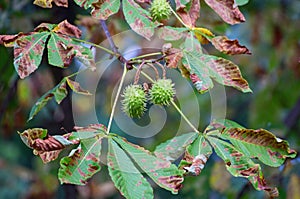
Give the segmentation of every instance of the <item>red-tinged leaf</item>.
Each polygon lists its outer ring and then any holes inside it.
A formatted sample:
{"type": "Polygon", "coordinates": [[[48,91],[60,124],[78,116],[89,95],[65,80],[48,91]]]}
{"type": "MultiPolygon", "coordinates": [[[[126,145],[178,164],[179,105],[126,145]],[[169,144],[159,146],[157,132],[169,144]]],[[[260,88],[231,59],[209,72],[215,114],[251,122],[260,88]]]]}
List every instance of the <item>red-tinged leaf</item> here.
{"type": "Polygon", "coordinates": [[[268,186],[266,182],[262,173],[261,168],[259,164],[255,164],[251,159],[239,151],[232,145],[218,138],[207,136],[207,138],[214,149],[218,156],[224,160],[227,169],[233,176],[238,177],[243,177],[248,179],[256,190],[263,190],[269,193],[271,197],[278,197],[278,192],[276,187],[272,187],[268,186]]]}
{"type": "Polygon", "coordinates": [[[111,177],[116,187],[125,198],[136,198],[153,199],[153,190],[149,183],[135,166],[131,159],[127,155],[111,138],[108,142],[109,143],[109,147],[107,156],[107,160],[108,170],[111,177]]]}
{"type": "Polygon", "coordinates": [[[208,68],[210,72],[210,76],[215,79],[218,83],[228,86],[231,86],[246,93],[247,92],[252,92],[247,81],[243,78],[238,66],[233,63],[230,61],[223,58],[207,55],[203,54],[199,57],[205,64],[208,68]]]}
{"type": "Polygon", "coordinates": [[[229,39],[225,36],[218,36],[211,39],[212,44],[214,45],[216,49],[223,53],[231,55],[242,54],[251,54],[250,50],[245,46],[240,45],[238,41],[239,40],[231,40],[229,39]]]}
{"type": "Polygon", "coordinates": [[[68,7],[68,0],[36,0],[32,3],[34,4],[44,8],[52,8],[52,2],[53,2],[58,6],[64,7],[68,7]]]}
{"type": "Polygon", "coordinates": [[[85,127],[79,127],[75,126],[74,129],[77,132],[72,132],[69,138],[71,140],[80,140],[92,138],[99,137],[106,137],[104,136],[106,132],[106,128],[104,125],[100,124],[90,124],[89,126],[85,127]]]}
{"type": "Polygon", "coordinates": [[[48,32],[43,32],[39,33],[34,33],[30,35],[26,36],[19,37],[15,42],[14,49],[14,64],[15,68],[19,75],[22,79],[28,76],[32,73],[37,69],[41,62],[43,53],[45,46],[46,41],[50,33],[48,32]]]}
{"type": "Polygon", "coordinates": [[[169,44],[164,44],[163,48],[162,49],[163,53],[165,57],[166,65],[169,68],[177,68],[177,67],[183,56],[183,54],[181,50],[176,48],[172,48],[171,45],[172,44],[167,43],[169,44]]]}
{"type": "Polygon", "coordinates": [[[93,3],[96,3],[100,0],[74,0],[75,3],[81,7],[82,7],[86,9],[87,9],[91,8],[93,3]]]}
{"type": "Polygon", "coordinates": [[[200,1],[198,0],[191,0],[190,5],[188,10],[187,7],[182,7],[182,6],[177,9],[177,13],[181,18],[184,23],[188,26],[191,27],[195,27],[197,19],[199,18],[200,14],[200,1]]]}
{"type": "Polygon", "coordinates": [[[33,128],[35,129],[28,129],[21,133],[18,132],[23,142],[29,147],[33,149],[33,153],[40,156],[44,163],[47,163],[56,159],[61,151],[63,149],[67,146],[70,145],[75,144],[78,142],[68,140],[70,134],[68,134],[61,136],[49,136],[46,129],[37,128],[33,128]]]}
{"type": "Polygon", "coordinates": [[[186,8],[187,4],[190,3],[191,0],[175,0],[176,8],[176,10],[183,8],[183,9],[186,8]]]}
{"type": "Polygon", "coordinates": [[[86,95],[91,95],[91,93],[87,90],[82,89],[79,83],[71,80],[70,78],[66,78],[67,80],[68,86],[75,92],[79,94],[86,95]]]}
{"type": "Polygon", "coordinates": [[[16,35],[0,35],[0,45],[4,45],[6,47],[14,47],[14,44],[15,40],[16,40],[22,37],[27,35],[27,36],[31,34],[27,33],[29,34],[20,33],[16,35]]]}
{"type": "Polygon", "coordinates": [[[158,23],[152,22],[149,11],[148,11],[144,9],[133,0],[128,0],[126,1],[122,1],[123,12],[125,17],[125,19],[133,31],[144,37],[149,40],[153,36],[155,28],[158,26],[158,23]]]}
{"type": "Polygon", "coordinates": [[[104,20],[108,19],[108,17],[118,12],[118,11],[120,7],[120,0],[103,0],[92,4],[93,8],[91,12],[91,15],[97,19],[104,20]]]}
{"type": "Polygon", "coordinates": [[[168,41],[172,41],[176,40],[176,41],[184,37],[186,34],[188,30],[187,28],[182,28],[167,26],[163,26],[157,30],[158,37],[164,40],[168,41]]]}
{"type": "Polygon", "coordinates": [[[53,32],[60,34],[61,34],[73,37],[80,38],[82,33],[80,29],[77,27],[71,24],[66,20],[63,21],[56,26],[53,30],[53,32]]]}
{"type": "Polygon", "coordinates": [[[219,124],[216,122],[211,124],[211,126],[223,126],[223,128],[218,128],[220,132],[218,136],[224,139],[228,140],[240,151],[247,156],[253,158],[257,158],[265,164],[273,167],[277,167],[283,164],[286,158],[294,158],[296,155],[296,151],[290,149],[289,144],[285,141],[278,138],[270,132],[266,130],[262,129],[255,130],[251,129],[246,129],[231,121],[232,122],[227,122],[223,124],[219,124]]]}
{"type": "Polygon", "coordinates": [[[160,158],[169,161],[173,161],[180,157],[183,153],[184,152],[186,147],[192,143],[197,137],[198,133],[194,132],[189,132],[191,133],[186,133],[182,135],[178,136],[175,137],[157,146],[154,152],[155,155],[160,158]]]}
{"type": "Polygon", "coordinates": [[[234,6],[234,0],[225,0],[227,1],[221,0],[205,0],[205,1],[221,18],[227,23],[232,25],[240,23],[245,21],[245,19],[243,15],[240,11],[239,8],[234,6]]]}
{"type": "Polygon", "coordinates": [[[41,97],[35,104],[32,108],[30,113],[29,116],[28,121],[32,119],[48,102],[50,100],[51,100],[54,96],[57,103],[60,104],[63,99],[67,96],[66,81],[65,77],[59,84],[52,89],[50,90],[41,97]]]}
{"type": "Polygon", "coordinates": [[[156,184],[165,189],[170,191],[174,194],[177,194],[179,190],[182,186],[183,179],[182,174],[183,172],[178,170],[176,166],[168,161],[163,160],[152,155],[150,152],[139,146],[131,143],[118,137],[114,137],[113,139],[126,151],[139,166],[156,184]]]}
{"type": "Polygon", "coordinates": [[[101,169],[100,163],[101,141],[103,139],[96,137],[98,138],[83,139],[77,149],[73,149],[69,155],[69,156],[62,158],[60,162],[60,167],[58,172],[58,176],[61,183],[67,183],[81,185],[85,185],[90,178],[101,169]]]}
{"type": "Polygon", "coordinates": [[[55,24],[45,23],[41,23],[41,24],[37,26],[34,30],[34,32],[38,32],[49,31],[53,30],[57,25],[55,24]]]}
{"type": "Polygon", "coordinates": [[[212,149],[208,142],[207,142],[203,136],[198,136],[196,140],[186,148],[185,154],[179,165],[179,168],[184,170],[189,174],[195,175],[198,176],[201,172],[203,169],[208,159],[212,153],[212,149]]]}

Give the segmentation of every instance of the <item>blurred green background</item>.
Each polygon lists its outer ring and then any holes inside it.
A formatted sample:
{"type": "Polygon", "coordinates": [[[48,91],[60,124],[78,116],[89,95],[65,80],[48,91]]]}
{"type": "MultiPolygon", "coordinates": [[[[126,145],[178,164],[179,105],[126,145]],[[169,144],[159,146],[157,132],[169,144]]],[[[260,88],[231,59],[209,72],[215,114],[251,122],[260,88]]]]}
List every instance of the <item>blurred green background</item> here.
{"type": "MultiPolygon", "coordinates": [[[[226,57],[239,65],[244,77],[249,81],[253,94],[244,94],[233,89],[226,87],[227,101],[227,118],[238,122],[248,128],[264,128],[289,141],[291,148],[300,151],[300,1],[294,0],[279,0],[265,1],[253,0],[246,5],[240,8],[247,20],[244,24],[232,26],[227,25],[208,7],[201,2],[201,16],[197,25],[211,30],[217,35],[226,35],[232,39],[237,39],[251,50],[252,56],[245,55],[230,57],[226,57]]],[[[57,178],[58,160],[46,165],[27,148],[20,139],[17,132],[32,127],[38,127],[47,128],[52,134],[60,134],[71,131],[74,125],[72,114],[71,97],[66,98],[61,105],[57,106],[54,102],[50,102],[42,112],[31,122],[26,122],[31,107],[40,96],[57,84],[64,75],[76,70],[76,64],[65,70],[49,66],[44,60],[38,71],[23,81],[18,78],[13,65],[13,53],[12,49],[0,46],[0,178],[0,198],[6,199],[27,198],[25,199],[38,198],[48,199],[57,198],[122,198],[114,188],[105,167],[84,187],[77,187],[70,185],[60,185],[57,178]]],[[[58,23],[65,19],[71,23],[76,24],[83,30],[85,39],[98,43],[106,39],[97,22],[88,17],[88,13],[71,2],[68,9],[55,6],[51,9],[43,9],[34,5],[28,0],[0,0],[0,34],[15,34],[19,32],[29,32],[42,22],[58,23]]],[[[216,156],[212,156],[200,176],[196,177],[187,177],[184,182],[184,186],[179,195],[173,195],[155,186],[155,198],[174,198],[178,199],[207,198],[267,198],[266,193],[255,191],[245,179],[231,177],[224,165],[216,156]]],[[[293,160],[288,160],[281,168],[272,168],[262,165],[267,181],[279,188],[281,198],[300,199],[300,160],[299,156],[293,160]]],[[[139,143],[149,149],[154,149],[156,145],[173,136],[174,122],[177,117],[172,115],[172,110],[169,110],[168,121],[164,127],[163,132],[150,139],[134,139],[128,136],[129,140],[139,143]]],[[[210,117],[210,99],[208,94],[198,96],[201,110],[201,128],[208,124],[210,117]]],[[[121,12],[109,19],[108,25],[112,35],[128,29],[128,25],[123,22],[121,12]]],[[[99,92],[110,96],[113,88],[109,85],[116,84],[116,79],[107,77],[102,85],[98,87],[99,92]]],[[[109,103],[100,104],[97,109],[100,122],[107,122],[109,103]]],[[[222,56],[209,45],[203,47],[211,54],[222,56]]],[[[118,127],[113,128],[118,134],[118,127]]]]}

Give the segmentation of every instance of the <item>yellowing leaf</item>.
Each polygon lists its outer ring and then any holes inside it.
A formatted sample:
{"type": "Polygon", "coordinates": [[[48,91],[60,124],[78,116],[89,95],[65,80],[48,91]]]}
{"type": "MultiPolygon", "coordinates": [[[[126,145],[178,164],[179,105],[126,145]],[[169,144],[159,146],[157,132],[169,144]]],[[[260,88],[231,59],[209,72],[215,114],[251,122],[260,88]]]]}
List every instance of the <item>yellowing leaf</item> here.
{"type": "Polygon", "coordinates": [[[54,2],[57,6],[68,7],[68,0],[36,0],[32,3],[34,4],[44,8],[52,8],[52,2],[54,2]]]}
{"type": "Polygon", "coordinates": [[[203,44],[208,44],[209,42],[209,40],[207,38],[213,37],[214,35],[211,31],[205,28],[198,27],[191,29],[193,30],[196,37],[202,45],[203,44]]]}

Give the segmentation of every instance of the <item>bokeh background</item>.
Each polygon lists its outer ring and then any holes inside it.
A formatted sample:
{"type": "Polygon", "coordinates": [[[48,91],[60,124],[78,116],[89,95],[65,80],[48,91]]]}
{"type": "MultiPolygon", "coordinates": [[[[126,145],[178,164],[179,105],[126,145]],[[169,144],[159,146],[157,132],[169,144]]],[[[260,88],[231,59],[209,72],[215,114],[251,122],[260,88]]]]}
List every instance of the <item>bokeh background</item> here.
{"type": "MultiPolygon", "coordinates": [[[[275,0],[269,1],[251,0],[248,4],[240,8],[247,20],[244,24],[232,26],[226,25],[213,11],[202,2],[201,13],[198,25],[210,29],[217,35],[225,35],[232,39],[237,39],[251,50],[252,56],[246,55],[227,57],[220,54],[209,45],[203,46],[209,53],[225,57],[239,65],[244,77],[249,81],[253,94],[245,94],[230,88],[226,88],[227,102],[227,118],[236,121],[248,128],[264,128],[289,141],[291,147],[300,153],[300,2],[296,0],[275,0]]],[[[62,77],[78,69],[76,62],[67,69],[56,68],[48,65],[45,59],[37,72],[24,80],[18,78],[13,65],[13,54],[11,49],[0,46],[0,198],[6,199],[27,198],[60,199],[122,198],[111,182],[105,164],[99,173],[85,187],[78,187],[71,185],[60,185],[57,176],[59,159],[45,166],[39,157],[34,156],[31,149],[27,148],[20,139],[17,132],[33,127],[47,128],[51,134],[61,134],[71,131],[75,125],[73,120],[71,95],[58,106],[52,100],[39,114],[32,122],[26,122],[31,107],[39,97],[60,82],[62,77]]],[[[66,19],[71,23],[76,24],[83,30],[84,39],[97,43],[102,42],[105,38],[98,22],[90,18],[88,13],[71,2],[68,9],[55,6],[47,10],[33,5],[31,0],[0,0],[0,34],[15,34],[19,32],[29,32],[42,22],[58,23],[66,19]]],[[[174,198],[178,199],[201,198],[267,198],[266,193],[255,191],[245,179],[231,177],[218,157],[212,156],[200,176],[196,177],[187,177],[184,182],[184,187],[178,195],[173,195],[155,186],[155,198],[174,198]]],[[[262,165],[267,181],[279,188],[281,198],[300,199],[300,156],[293,160],[288,160],[281,168],[272,168],[262,165]]],[[[97,87],[99,102],[97,106],[99,122],[107,123],[111,94],[118,79],[107,76],[97,87]]],[[[152,151],[158,144],[173,136],[178,116],[169,110],[168,119],[161,133],[149,139],[139,139],[128,136],[128,140],[141,144],[152,151]]],[[[198,95],[201,112],[200,129],[209,123],[210,117],[210,98],[209,94],[198,95]]],[[[128,30],[128,25],[124,23],[122,14],[118,13],[109,19],[108,26],[112,35],[128,30]]],[[[78,109],[86,109],[84,99],[78,109]]],[[[114,130],[121,134],[121,130],[114,126],[114,130]]],[[[115,67],[111,70],[118,71],[119,67],[115,67]]],[[[141,125],[150,121],[146,119],[141,125]]]]}

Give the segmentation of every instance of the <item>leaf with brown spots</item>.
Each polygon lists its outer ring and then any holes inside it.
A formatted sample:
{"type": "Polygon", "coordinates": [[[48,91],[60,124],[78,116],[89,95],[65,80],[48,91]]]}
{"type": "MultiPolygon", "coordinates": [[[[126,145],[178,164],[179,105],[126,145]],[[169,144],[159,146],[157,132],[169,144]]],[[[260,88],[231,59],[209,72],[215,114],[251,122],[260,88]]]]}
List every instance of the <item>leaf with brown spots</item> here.
{"type": "Polygon", "coordinates": [[[197,176],[200,174],[204,167],[208,159],[212,153],[212,149],[208,142],[207,142],[203,136],[199,135],[193,142],[192,144],[191,144],[186,148],[184,156],[180,163],[178,167],[183,170],[184,170],[189,174],[195,175],[197,176]]]}
{"type": "Polygon", "coordinates": [[[194,132],[189,132],[191,133],[186,133],[182,135],[174,137],[175,138],[170,139],[163,143],[157,146],[154,152],[155,155],[160,158],[169,161],[174,161],[181,156],[184,152],[186,147],[192,143],[197,137],[198,133],[194,132]]]}
{"type": "Polygon", "coordinates": [[[22,79],[28,76],[32,73],[37,69],[41,62],[43,53],[45,46],[46,41],[49,36],[50,32],[41,32],[39,33],[32,33],[32,34],[19,37],[14,43],[14,66],[20,77],[22,79]]]}
{"type": "Polygon", "coordinates": [[[29,115],[28,121],[32,119],[48,102],[50,100],[51,100],[54,96],[57,103],[60,104],[63,99],[67,96],[67,90],[66,79],[64,78],[61,82],[42,96],[35,104],[32,108],[29,115]]]}
{"type": "Polygon", "coordinates": [[[125,17],[125,19],[133,31],[134,31],[138,34],[149,40],[153,36],[155,28],[160,24],[153,22],[152,22],[149,11],[148,11],[144,9],[133,0],[128,0],[126,1],[122,1],[123,13],[125,17]]]}
{"type": "Polygon", "coordinates": [[[198,0],[190,0],[192,1],[188,3],[191,5],[187,6],[181,6],[177,8],[177,13],[181,18],[184,23],[188,26],[191,27],[195,27],[197,19],[199,18],[200,14],[200,1],[198,0]]]}
{"type": "Polygon", "coordinates": [[[176,41],[184,37],[186,34],[188,30],[187,28],[182,28],[167,26],[163,26],[157,30],[158,37],[164,40],[168,41],[172,41],[176,40],[176,41]]]}
{"type": "Polygon", "coordinates": [[[12,35],[0,35],[0,45],[4,45],[6,47],[13,47],[14,45],[14,43],[15,41],[23,36],[30,35],[31,33],[26,34],[22,33],[18,33],[20,34],[12,35]]]}
{"type": "Polygon", "coordinates": [[[63,149],[67,146],[70,145],[75,144],[78,142],[68,140],[70,134],[68,134],[61,136],[57,135],[57,136],[49,136],[46,129],[37,128],[33,128],[35,129],[28,129],[26,130],[22,133],[18,132],[22,140],[26,145],[34,150],[33,153],[40,156],[44,163],[47,163],[56,159],[61,151],[63,149]]]}
{"type": "Polygon", "coordinates": [[[153,156],[150,152],[143,148],[137,145],[130,143],[124,139],[117,137],[112,137],[129,155],[139,166],[156,184],[165,189],[170,191],[174,194],[178,193],[179,190],[182,186],[183,178],[182,176],[183,172],[178,170],[177,165],[172,164],[168,161],[153,156]]]}
{"type": "MultiPolygon", "coordinates": [[[[296,151],[290,149],[287,141],[282,140],[278,138],[270,132],[266,130],[262,129],[255,130],[251,129],[246,129],[242,127],[240,128],[235,127],[234,122],[228,123],[228,122],[224,124],[224,128],[220,132],[220,137],[224,139],[228,140],[240,151],[247,156],[253,158],[257,158],[265,164],[273,167],[277,167],[283,164],[286,158],[294,158],[296,155],[296,151]]],[[[215,123],[211,125],[216,125],[215,123]]]]}
{"type": "Polygon", "coordinates": [[[100,162],[101,145],[102,137],[93,138],[81,140],[80,144],[77,148],[72,150],[69,156],[62,158],[60,162],[60,167],[58,172],[58,176],[61,183],[68,183],[80,185],[85,185],[90,178],[101,169],[100,162]]]}
{"type": "Polygon", "coordinates": [[[81,7],[85,8],[86,9],[91,9],[91,14],[94,18],[102,20],[105,20],[110,16],[118,12],[118,11],[120,7],[120,0],[78,0],[74,0],[75,3],[81,7]]]}
{"type": "Polygon", "coordinates": [[[166,48],[164,47],[169,46],[165,44],[163,47],[163,50],[162,50],[165,57],[166,65],[169,68],[177,68],[177,67],[183,56],[182,50],[175,48],[169,47],[171,48],[166,48]]]}
{"type": "Polygon", "coordinates": [[[276,187],[272,187],[268,186],[263,176],[261,168],[259,164],[255,164],[251,159],[239,151],[232,145],[220,139],[215,137],[208,136],[206,137],[214,149],[217,155],[224,160],[227,169],[233,176],[238,177],[243,177],[248,179],[256,190],[263,190],[269,193],[270,197],[278,197],[278,192],[276,187]]]}
{"type": "Polygon", "coordinates": [[[135,166],[132,161],[128,156],[125,151],[120,148],[116,142],[109,138],[108,143],[107,164],[109,173],[116,187],[125,198],[136,198],[153,199],[153,189],[149,183],[135,166]]]}
{"type": "Polygon", "coordinates": [[[87,90],[82,89],[79,83],[71,80],[70,78],[66,78],[67,80],[68,86],[75,92],[79,94],[86,95],[91,95],[91,93],[87,90]]]}
{"type": "Polygon", "coordinates": [[[66,20],[63,21],[56,26],[53,30],[53,32],[58,33],[56,34],[61,34],[73,37],[80,38],[82,33],[80,29],[77,27],[71,24],[66,20]]]}
{"type": "Polygon", "coordinates": [[[229,39],[225,36],[218,36],[211,39],[212,44],[214,45],[216,49],[223,53],[231,55],[242,54],[251,54],[250,50],[245,46],[239,44],[238,40],[231,40],[229,39]]]}
{"type": "Polygon", "coordinates": [[[234,0],[225,0],[227,1],[221,0],[205,0],[206,4],[208,4],[223,20],[227,23],[232,25],[240,23],[245,21],[245,19],[243,15],[240,11],[238,7],[234,6],[234,0]]]}
{"type": "Polygon", "coordinates": [[[86,127],[81,127],[75,126],[74,128],[75,132],[72,132],[69,138],[71,140],[80,140],[92,138],[102,136],[106,133],[106,127],[102,124],[91,124],[86,127]]]}
{"type": "Polygon", "coordinates": [[[58,6],[64,7],[68,7],[68,0],[36,0],[32,3],[34,4],[44,8],[52,8],[52,2],[53,2],[58,6]]]}

